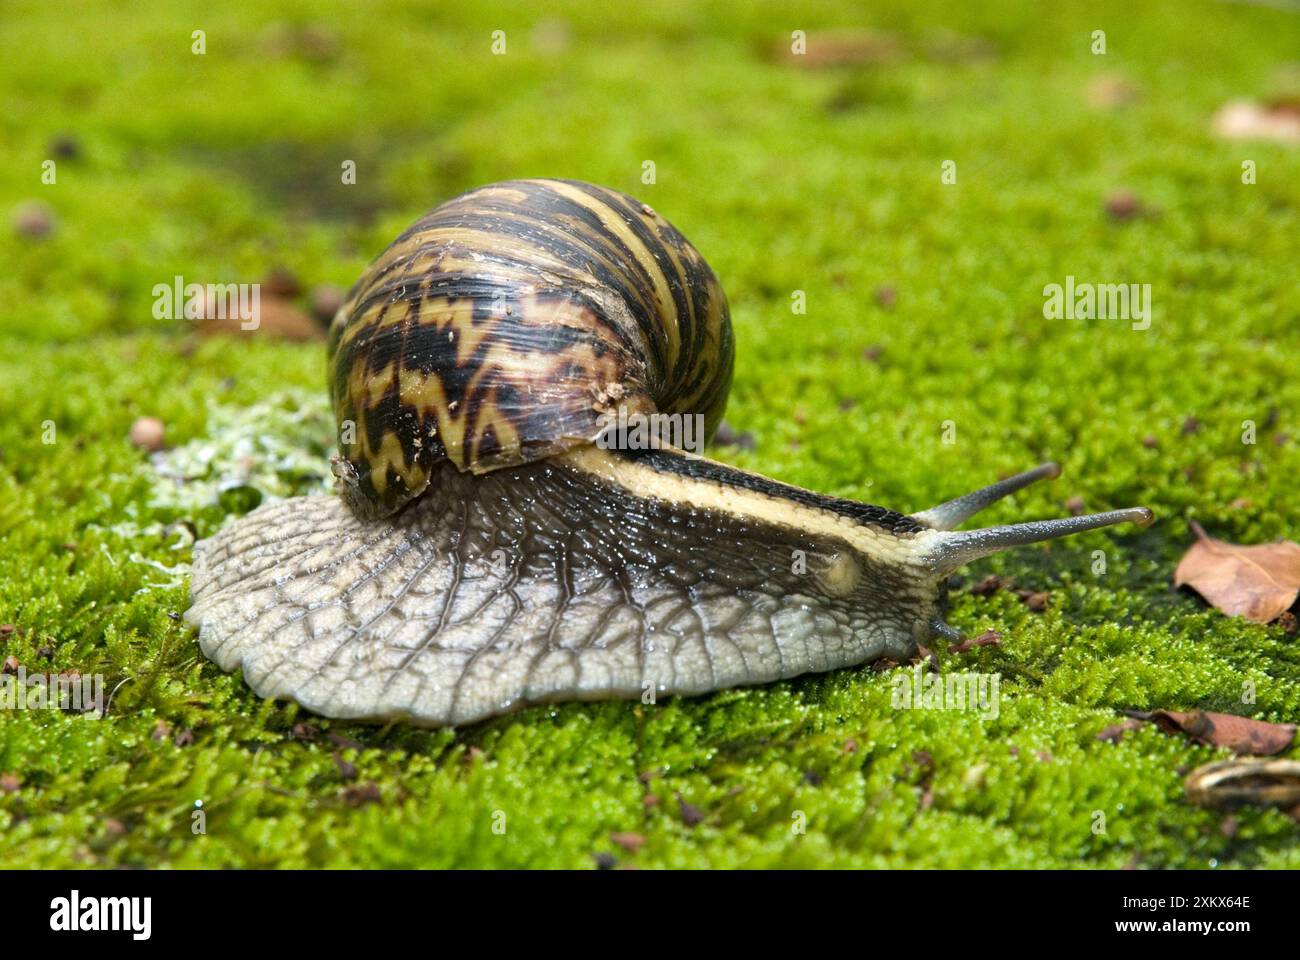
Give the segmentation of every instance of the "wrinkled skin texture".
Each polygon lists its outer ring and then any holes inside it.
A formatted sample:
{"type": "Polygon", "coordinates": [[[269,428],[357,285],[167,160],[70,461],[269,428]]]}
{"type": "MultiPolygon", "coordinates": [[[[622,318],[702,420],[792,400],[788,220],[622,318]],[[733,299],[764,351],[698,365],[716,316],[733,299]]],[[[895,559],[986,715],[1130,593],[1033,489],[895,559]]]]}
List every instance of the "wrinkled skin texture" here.
{"type": "Polygon", "coordinates": [[[202,651],[226,670],[242,668],[249,683],[262,696],[288,698],[327,716],[375,720],[400,719],[431,726],[467,723],[537,702],[697,694],[910,654],[935,612],[936,586],[904,567],[880,563],[836,539],[679,503],[635,498],[561,462],[550,461],[474,477],[444,465],[427,492],[394,517],[379,522],[358,520],[339,497],[300,498],[265,507],[233,523],[197,548],[189,623],[199,626],[202,651]],[[794,551],[804,552],[806,569],[792,570],[794,551]]]}

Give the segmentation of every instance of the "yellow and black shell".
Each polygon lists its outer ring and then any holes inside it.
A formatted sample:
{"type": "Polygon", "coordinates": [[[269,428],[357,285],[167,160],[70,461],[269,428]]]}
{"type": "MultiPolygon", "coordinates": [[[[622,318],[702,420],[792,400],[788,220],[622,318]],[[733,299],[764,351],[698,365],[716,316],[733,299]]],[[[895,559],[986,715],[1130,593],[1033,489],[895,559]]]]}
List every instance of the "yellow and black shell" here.
{"type": "Polygon", "coordinates": [[[450,200],[416,222],[371,264],[333,321],[329,341],[329,379],[340,439],[335,468],[344,496],[362,514],[387,515],[423,491],[441,462],[478,473],[537,460],[595,440],[608,413],[703,415],[707,437],[722,418],[732,374],[734,346],[726,299],[714,274],[691,243],[653,209],[620,192],[577,181],[536,179],[489,184],[450,200]]]}

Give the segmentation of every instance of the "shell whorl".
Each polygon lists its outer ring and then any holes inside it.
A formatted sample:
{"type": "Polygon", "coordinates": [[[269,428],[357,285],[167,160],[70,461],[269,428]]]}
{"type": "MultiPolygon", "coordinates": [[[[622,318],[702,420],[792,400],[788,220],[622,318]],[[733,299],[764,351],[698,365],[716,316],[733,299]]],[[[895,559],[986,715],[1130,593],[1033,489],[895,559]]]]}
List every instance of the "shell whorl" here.
{"type": "Polygon", "coordinates": [[[329,380],[340,440],[335,469],[344,498],[363,516],[391,513],[422,492],[440,461],[477,473],[528,463],[596,439],[603,416],[614,412],[700,414],[710,436],[724,413],[735,351],[725,295],[710,268],[679,232],[649,207],[620,192],[576,181],[518,180],[484,186],[452,199],[417,221],[371,264],[333,321],[329,342],[329,380]]]}

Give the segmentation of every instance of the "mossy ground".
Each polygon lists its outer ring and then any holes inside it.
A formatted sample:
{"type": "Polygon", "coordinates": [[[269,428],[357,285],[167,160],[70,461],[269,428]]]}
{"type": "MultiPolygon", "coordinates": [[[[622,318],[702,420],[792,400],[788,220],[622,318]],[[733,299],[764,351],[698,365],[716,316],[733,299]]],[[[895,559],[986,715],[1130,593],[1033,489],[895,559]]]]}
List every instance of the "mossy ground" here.
{"type": "Polygon", "coordinates": [[[1300,29],[1295,11],[1209,2],[1067,4],[795,3],[776,4],[348,5],[329,17],[298,3],[83,5],[75,15],[41,3],[10,3],[0,31],[2,210],[34,198],[52,207],[58,227],[46,240],[0,235],[0,621],[17,625],[0,652],[32,669],[102,674],[115,694],[106,718],[17,710],[0,717],[0,768],[18,788],[0,795],[0,864],[23,866],[591,866],[601,852],[638,866],[1300,866],[1295,823],[1278,811],[1240,811],[1235,833],[1182,798],[1183,773],[1221,753],[1146,728],[1114,744],[1094,739],[1125,708],[1208,708],[1294,722],[1300,715],[1300,644],[1281,630],[1228,619],[1168,585],[1194,517],[1218,536],[1248,543],[1295,535],[1300,449],[1296,264],[1300,246],[1300,179],[1294,147],[1216,140],[1208,119],[1225,100],[1282,93],[1300,29]],[[587,179],[630,191],[671,218],[709,258],[730,296],[740,350],[728,421],[757,445],[714,455],[791,483],[914,510],[1052,457],[1066,474],[990,510],[987,523],[1062,514],[1073,495],[1094,509],[1145,503],[1161,518],[1152,529],[1099,532],[977,564],[967,578],[997,571],[1053,598],[1036,614],[1010,594],[956,596],[951,622],[970,633],[1000,629],[1003,645],[945,659],[944,669],[1001,673],[1000,716],[891,708],[891,674],[858,669],[653,706],[615,703],[535,709],[451,733],[330,723],[258,698],[205,660],[177,614],[187,607],[187,578],[160,571],[190,558],[159,525],[185,519],[205,536],[220,527],[230,505],[158,506],[154,471],[125,437],[136,416],[161,416],[173,445],[212,439],[215,416],[278,393],[323,394],[323,349],[250,336],[201,343],[151,312],[154,283],[253,280],[278,263],[310,282],[346,284],[419,212],[477,183],[535,174],[587,179]],[[1065,280],[1151,283],[1154,322],[1044,320],[1042,288],[1065,280]],[[764,48],[832,28],[865,28],[896,37],[896,59],[813,71],[770,60],[764,48]],[[1102,75],[1123,77],[1139,94],[1127,107],[1097,108],[1085,92],[1102,75]],[[1134,191],[1149,214],[1117,223],[1102,211],[1107,194],[1134,191]],[[58,160],[56,185],[39,181],[56,135],[75,136],[81,156],[58,160]],[[610,842],[612,830],[644,835],[635,855],[610,842]],[[190,832],[195,800],[208,812],[206,836],[190,832]],[[704,813],[697,826],[684,824],[677,797],[704,813]],[[357,161],[357,185],[340,184],[340,164],[357,161]],[[807,315],[791,314],[791,291],[806,291],[807,315]],[[957,162],[957,184],[940,184],[942,161],[957,162]],[[507,54],[491,55],[492,30],[506,31],[507,54]],[[1258,443],[1242,444],[1242,421],[1259,424],[1258,443]],[[1088,50],[1096,29],[1108,34],[1104,57],[1088,50]],[[303,720],[321,729],[316,741],[292,735],[303,720]],[[1245,159],[1257,162],[1258,184],[1240,182],[1245,159]],[[872,297],[886,284],[898,294],[891,309],[872,297]],[[206,55],[190,53],[196,29],[206,30],[206,55]],[[657,183],[641,183],[643,161],[655,161],[657,183]],[[1254,680],[1257,702],[1242,704],[1242,681],[1254,680]]]}

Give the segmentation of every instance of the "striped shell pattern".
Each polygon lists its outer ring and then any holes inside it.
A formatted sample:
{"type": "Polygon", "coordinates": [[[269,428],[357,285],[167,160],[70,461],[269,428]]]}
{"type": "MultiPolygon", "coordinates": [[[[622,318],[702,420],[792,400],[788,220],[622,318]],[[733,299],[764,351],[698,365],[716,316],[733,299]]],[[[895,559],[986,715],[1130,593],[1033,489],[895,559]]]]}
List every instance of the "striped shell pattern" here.
{"type": "Polygon", "coordinates": [[[346,500],[364,517],[391,513],[422,492],[443,460],[476,473],[535,461],[597,438],[603,416],[623,408],[629,413],[701,414],[710,436],[722,417],[732,374],[734,347],[725,295],[710,268],[679,232],[649,207],[619,192],[571,180],[518,180],[477,188],[438,207],[409,228],[368,268],[333,321],[329,342],[329,379],[340,442],[334,469],[346,500]]]}

